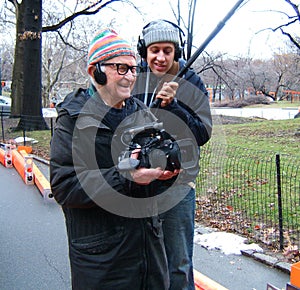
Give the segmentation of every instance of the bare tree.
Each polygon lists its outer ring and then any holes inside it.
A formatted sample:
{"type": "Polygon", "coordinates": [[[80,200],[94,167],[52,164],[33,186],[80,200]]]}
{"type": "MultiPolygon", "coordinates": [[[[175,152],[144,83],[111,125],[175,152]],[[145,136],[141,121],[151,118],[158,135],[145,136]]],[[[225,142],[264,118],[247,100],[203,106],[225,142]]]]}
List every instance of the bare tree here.
{"type": "Polygon", "coordinates": [[[275,76],[273,78],[274,86],[276,93],[277,100],[282,100],[288,97],[287,91],[300,91],[300,59],[299,55],[297,55],[290,53],[286,53],[288,54],[275,55],[272,63],[275,76]]]}
{"type": "Polygon", "coordinates": [[[294,1],[288,0],[284,0],[285,2],[291,6],[295,14],[293,15],[288,15],[288,14],[281,11],[277,11],[277,12],[285,15],[287,19],[286,22],[272,29],[275,32],[279,30],[283,35],[287,36],[287,37],[294,46],[299,50],[300,50],[300,36],[288,31],[288,27],[289,28],[298,24],[299,26],[300,22],[300,15],[299,4],[295,4],[294,1]]]}
{"type": "MultiPolygon", "coordinates": [[[[197,0],[189,0],[188,5],[188,13],[187,17],[181,14],[181,1],[177,0],[176,10],[173,6],[171,2],[170,1],[170,6],[172,10],[174,16],[176,20],[178,26],[183,28],[180,32],[180,34],[183,46],[183,49],[186,49],[186,52],[183,52],[183,58],[187,60],[191,57],[193,45],[194,25],[196,6],[197,0]],[[185,44],[183,39],[183,37],[184,39],[185,37],[186,41],[185,44]],[[183,33],[185,29],[186,33],[183,33]]],[[[183,4],[186,5],[186,3],[183,4]]]]}
{"type": "Polygon", "coordinates": [[[42,44],[41,40],[42,32],[56,31],[62,38],[60,31],[67,23],[73,22],[77,17],[84,15],[93,15],[98,13],[102,9],[115,2],[122,2],[131,3],[124,0],[90,1],[86,1],[86,7],[75,12],[54,24],[46,27],[42,27],[42,0],[25,0],[21,1],[11,0],[6,0],[14,6],[16,15],[17,25],[17,30],[15,57],[13,75],[13,84],[12,89],[13,103],[12,114],[16,115],[20,114],[20,121],[17,129],[36,130],[48,129],[47,125],[42,115],[41,76],[41,49],[42,44]]]}

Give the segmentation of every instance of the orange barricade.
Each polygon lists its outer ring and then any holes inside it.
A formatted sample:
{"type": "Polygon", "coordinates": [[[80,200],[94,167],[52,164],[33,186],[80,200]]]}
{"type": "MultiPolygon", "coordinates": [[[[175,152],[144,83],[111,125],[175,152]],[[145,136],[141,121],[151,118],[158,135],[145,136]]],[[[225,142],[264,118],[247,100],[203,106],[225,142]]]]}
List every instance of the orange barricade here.
{"type": "Polygon", "coordinates": [[[219,284],[201,273],[194,269],[194,275],[195,289],[198,290],[228,290],[228,289],[219,284]]]}
{"type": "MultiPolygon", "coordinates": [[[[47,179],[36,165],[33,161],[32,166],[34,178],[34,182],[35,184],[38,188],[40,192],[45,199],[49,199],[53,197],[52,194],[50,184],[48,180],[47,179]]],[[[25,151],[27,150],[20,150],[20,154],[25,158],[27,157],[25,156],[31,156],[25,151]]]]}
{"type": "Polygon", "coordinates": [[[32,165],[32,159],[31,157],[27,157],[25,161],[24,157],[16,150],[12,150],[12,161],[13,165],[20,175],[25,183],[25,184],[32,185],[34,184],[34,179],[32,165]]]}
{"type": "Polygon", "coordinates": [[[11,154],[12,149],[12,145],[10,144],[4,144],[4,149],[0,148],[0,161],[4,166],[8,168],[12,168],[13,167],[12,158],[12,152],[11,154]]]}
{"type": "Polygon", "coordinates": [[[1,164],[5,166],[5,153],[4,149],[0,148],[0,160],[1,164]]]}
{"type": "Polygon", "coordinates": [[[30,185],[34,184],[34,178],[33,165],[33,161],[32,157],[28,155],[29,156],[23,156],[24,160],[24,180],[26,184],[30,185]]]}
{"type": "Polygon", "coordinates": [[[292,289],[300,289],[300,262],[297,262],[291,265],[290,281],[292,285],[292,286],[296,287],[292,289]]]}

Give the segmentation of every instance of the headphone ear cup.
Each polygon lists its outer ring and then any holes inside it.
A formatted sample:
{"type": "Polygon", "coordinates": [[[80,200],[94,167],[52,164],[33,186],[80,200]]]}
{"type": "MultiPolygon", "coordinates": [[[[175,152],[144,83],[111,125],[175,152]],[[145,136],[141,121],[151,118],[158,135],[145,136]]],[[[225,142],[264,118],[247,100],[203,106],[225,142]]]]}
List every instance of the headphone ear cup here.
{"type": "Polygon", "coordinates": [[[175,51],[174,60],[177,61],[182,57],[182,49],[183,48],[179,47],[180,46],[176,44],[175,47],[175,51]]]}
{"type": "Polygon", "coordinates": [[[141,57],[141,58],[146,59],[147,55],[147,49],[145,44],[145,40],[140,38],[141,37],[139,37],[137,45],[137,50],[138,52],[141,57]]]}
{"type": "Polygon", "coordinates": [[[94,78],[96,82],[100,85],[105,85],[107,81],[107,78],[105,73],[100,70],[102,69],[98,69],[98,66],[96,66],[96,70],[94,72],[94,78]]]}

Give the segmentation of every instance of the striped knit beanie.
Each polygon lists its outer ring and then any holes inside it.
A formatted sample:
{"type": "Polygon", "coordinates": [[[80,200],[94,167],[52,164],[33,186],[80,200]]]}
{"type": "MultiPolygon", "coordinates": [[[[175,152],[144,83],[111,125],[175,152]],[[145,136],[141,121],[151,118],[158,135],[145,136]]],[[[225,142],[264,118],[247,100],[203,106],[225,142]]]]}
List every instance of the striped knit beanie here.
{"type": "Polygon", "coordinates": [[[91,42],[88,51],[88,59],[87,64],[92,65],[98,62],[102,62],[118,56],[126,55],[131,56],[135,58],[135,53],[133,49],[127,41],[122,38],[113,30],[109,28],[107,28],[98,32],[91,42]]]}

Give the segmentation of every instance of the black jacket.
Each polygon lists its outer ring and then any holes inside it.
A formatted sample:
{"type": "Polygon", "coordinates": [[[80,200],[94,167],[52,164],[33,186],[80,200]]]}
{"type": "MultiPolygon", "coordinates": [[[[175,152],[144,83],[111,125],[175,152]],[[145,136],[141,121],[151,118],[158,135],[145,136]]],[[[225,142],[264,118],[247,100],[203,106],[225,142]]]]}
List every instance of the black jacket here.
{"type": "MultiPolygon", "coordinates": [[[[200,77],[195,73],[193,69],[188,69],[184,76],[178,80],[179,84],[174,102],[165,107],[151,110],[160,121],[162,121],[167,132],[179,140],[187,138],[193,139],[196,146],[201,146],[207,143],[211,137],[212,127],[212,119],[209,102],[206,89],[200,77]]],[[[142,61],[141,64],[141,70],[138,75],[133,94],[136,97],[146,104],[150,105],[159,89],[157,86],[161,81],[149,69],[146,62],[142,61]]],[[[196,157],[194,154],[195,166],[186,170],[186,174],[182,175],[186,181],[193,181],[198,174],[199,170],[199,152],[196,157]]],[[[181,69],[185,63],[183,59],[179,59],[179,69],[181,69]]],[[[167,80],[173,79],[174,76],[166,75],[167,80]]]]}
{"type": "Polygon", "coordinates": [[[160,220],[156,216],[141,218],[136,218],[134,210],[139,210],[130,204],[131,187],[126,176],[120,173],[116,165],[119,152],[124,149],[122,142],[115,142],[121,146],[112,150],[112,142],[119,139],[123,129],[130,127],[137,120],[146,124],[155,120],[149,112],[141,110],[145,107],[139,101],[132,98],[126,100],[124,109],[119,110],[107,107],[98,95],[90,96],[91,90],[80,89],[68,95],[65,99],[57,108],[58,116],[51,144],[50,180],[53,194],[56,200],[62,207],[65,215],[68,237],[73,289],[101,289],[105,290],[116,289],[159,289],[168,289],[168,272],[160,220]],[[136,116],[136,112],[142,112],[142,118],[136,116]],[[121,123],[118,131],[114,130],[121,123]]]}

